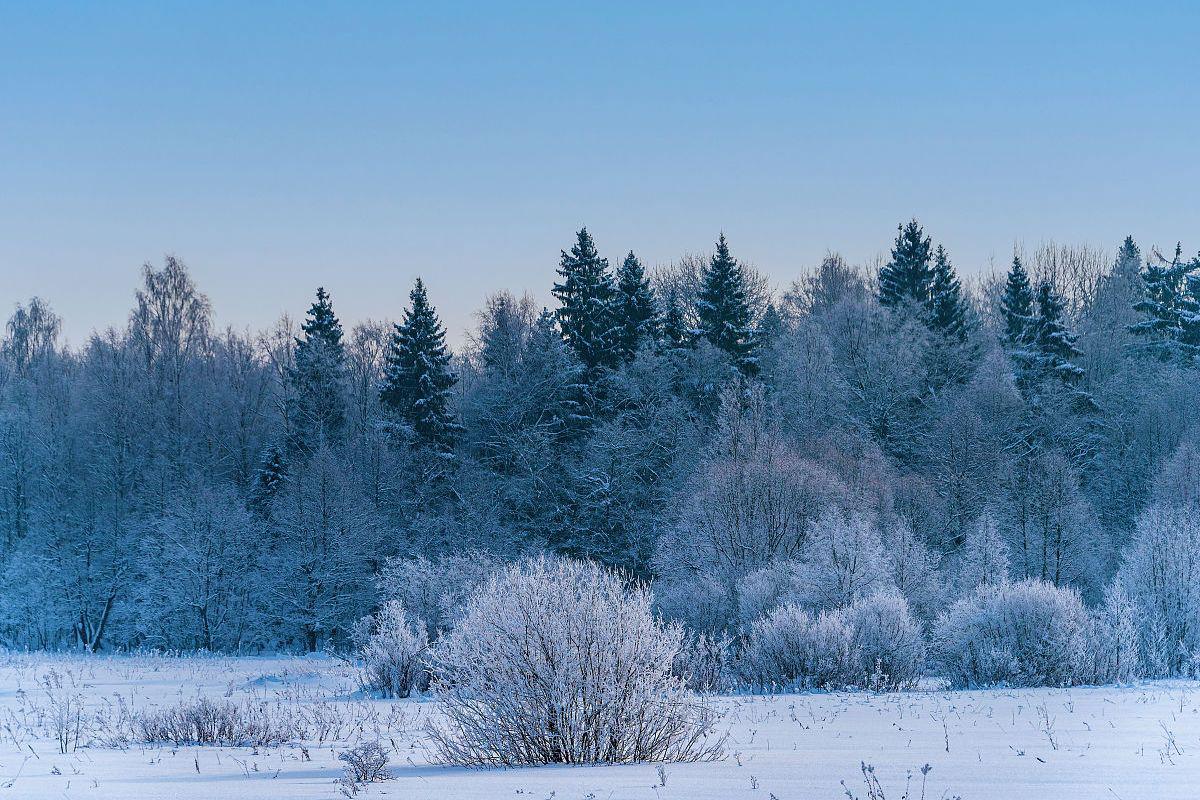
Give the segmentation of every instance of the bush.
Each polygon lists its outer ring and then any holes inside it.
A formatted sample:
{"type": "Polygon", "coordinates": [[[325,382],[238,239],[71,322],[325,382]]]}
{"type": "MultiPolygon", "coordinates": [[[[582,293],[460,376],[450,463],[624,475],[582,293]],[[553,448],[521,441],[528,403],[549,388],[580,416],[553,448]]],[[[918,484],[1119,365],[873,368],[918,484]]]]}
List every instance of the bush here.
{"type": "Polygon", "coordinates": [[[694,690],[708,692],[718,691],[729,687],[730,648],[733,642],[728,636],[722,635],[715,636],[704,633],[687,633],[673,664],[673,673],[684,681],[688,687],[694,690]]]}
{"type": "Polygon", "coordinates": [[[494,555],[478,550],[472,550],[463,553],[442,555],[431,559],[421,556],[411,559],[389,558],[383,568],[377,582],[382,598],[399,601],[409,613],[425,622],[431,635],[453,627],[468,600],[486,580],[503,565],[494,555]]]}
{"type": "Polygon", "coordinates": [[[1138,628],[1135,608],[1122,586],[1115,582],[1106,592],[1103,605],[1093,610],[1090,616],[1087,653],[1090,659],[1090,674],[1088,681],[1094,684],[1119,683],[1129,682],[1142,674],[1140,651],[1140,633],[1138,628]]]}
{"type": "Polygon", "coordinates": [[[353,788],[363,784],[388,780],[392,777],[386,768],[390,758],[378,740],[361,743],[338,754],[338,760],[346,764],[346,783],[353,788]]]}
{"type": "Polygon", "coordinates": [[[402,603],[394,599],[385,602],[375,615],[361,619],[354,629],[353,638],[358,645],[358,654],[364,665],[360,680],[365,690],[378,692],[387,697],[407,698],[414,688],[422,688],[425,676],[424,661],[428,645],[428,639],[424,623],[418,620],[415,626],[410,623],[402,603]]]}
{"type": "Polygon", "coordinates": [[[1088,680],[1084,657],[1088,644],[1088,614],[1077,592],[1039,581],[1028,581],[983,586],[957,602],[939,618],[934,643],[935,660],[954,688],[998,685],[1021,686],[1070,686],[1088,680]]]}
{"type": "Polygon", "coordinates": [[[896,593],[865,598],[845,608],[813,614],[796,604],[785,604],[753,624],[741,662],[743,678],[761,688],[859,688],[877,691],[890,691],[912,687],[920,676],[925,653],[920,627],[912,617],[906,601],[896,593]]]}
{"type": "Polygon", "coordinates": [[[272,746],[303,738],[303,727],[293,715],[279,706],[262,702],[248,701],[239,705],[229,701],[217,702],[204,697],[197,700],[186,701],[170,707],[142,712],[134,718],[134,731],[139,740],[146,743],[170,742],[177,745],[272,746]]]}
{"type": "Polygon", "coordinates": [[[681,628],[660,624],[652,614],[650,593],[645,587],[627,588],[613,575],[590,563],[547,560],[543,558],[516,565],[490,580],[469,602],[463,620],[433,648],[434,680],[444,721],[429,724],[429,733],[442,762],[475,767],[576,763],[701,760],[719,756],[720,745],[705,742],[715,717],[670,670],[683,642],[681,628]]]}

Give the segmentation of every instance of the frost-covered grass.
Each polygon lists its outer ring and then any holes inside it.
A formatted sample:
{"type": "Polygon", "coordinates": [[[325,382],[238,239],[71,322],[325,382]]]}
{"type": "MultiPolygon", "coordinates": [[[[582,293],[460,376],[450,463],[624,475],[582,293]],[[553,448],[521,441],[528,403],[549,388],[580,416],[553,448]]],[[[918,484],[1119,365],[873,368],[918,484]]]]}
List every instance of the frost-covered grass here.
{"type": "Polygon", "coordinates": [[[845,798],[842,780],[855,795],[868,797],[861,764],[868,764],[889,798],[900,798],[911,770],[914,799],[920,796],[921,767],[929,763],[925,797],[1002,798],[1192,798],[1200,781],[1200,683],[1176,681],[1099,688],[815,694],[720,697],[714,703],[723,716],[717,730],[728,735],[726,759],[708,763],[587,767],[545,767],[481,771],[432,765],[433,749],[423,729],[436,706],[422,698],[387,700],[361,697],[356,667],[325,658],[253,658],[0,654],[0,798],[339,798],[345,790],[346,762],[337,756],[355,745],[378,741],[388,757],[391,780],[357,784],[358,797],[399,797],[419,800],[516,798],[688,800],[845,798]],[[137,719],[154,712],[188,705],[205,697],[222,708],[254,706],[300,730],[298,739],[271,746],[191,746],[141,741],[137,719]]]}

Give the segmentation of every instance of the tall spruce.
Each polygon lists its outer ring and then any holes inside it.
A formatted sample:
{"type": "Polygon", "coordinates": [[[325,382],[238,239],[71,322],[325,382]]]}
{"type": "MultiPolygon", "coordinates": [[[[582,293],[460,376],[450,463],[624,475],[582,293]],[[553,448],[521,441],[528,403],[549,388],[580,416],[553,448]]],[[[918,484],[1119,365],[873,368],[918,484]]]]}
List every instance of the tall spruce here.
{"type": "Polygon", "coordinates": [[[558,273],[562,280],[554,285],[552,293],[560,303],[557,316],[562,337],[576,354],[586,371],[585,379],[591,382],[598,380],[601,370],[614,368],[620,363],[620,331],[617,324],[615,297],[616,291],[607,260],[599,256],[592,238],[585,227],[580,230],[570,252],[562,251],[558,273]]]}
{"type": "Polygon", "coordinates": [[[402,323],[395,325],[387,352],[383,383],[380,392],[380,401],[387,410],[410,427],[414,436],[414,447],[426,447],[441,453],[452,453],[461,426],[457,424],[450,409],[450,392],[457,379],[450,369],[451,356],[445,344],[445,332],[434,308],[429,304],[424,283],[418,278],[410,294],[410,307],[405,310],[402,323]]]}
{"type": "Polygon", "coordinates": [[[1144,293],[1135,308],[1143,317],[1129,329],[1146,342],[1143,350],[1160,359],[1190,361],[1200,355],[1200,276],[1193,274],[1200,269],[1200,255],[1190,262],[1183,261],[1181,245],[1177,245],[1173,258],[1169,261],[1160,256],[1147,261],[1141,275],[1144,293]]]}
{"type": "Polygon", "coordinates": [[[616,299],[617,326],[619,338],[618,349],[625,362],[631,362],[638,351],[644,344],[655,340],[657,331],[657,307],[652,288],[641,263],[632,251],[625,258],[617,272],[616,299]]]}
{"type": "Polygon", "coordinates": [[[345,356],[342,327],[333,310],[330,295],[322,288],[318,288],[316,298],[301,326],[302,336],[297,337],[293,364],[289,371],[290,390],[288,401],[292,447],[303,452],[312,452],[321,440],[330,440],[339,434],[344,425],[346,408],[345,385],[345,356]]]}
{"type": "Polygon", "coordinates": [[[1044,280],[1039,283],[1036,296],[1038,312],[1027,338],[1034,353],[1034,364],[1040,377],[1057,379],[1066,385],[1076,385],[1085,372],[1072,361],[1083,355],[1076,345],[1076,335],[1067,327],[1063,301],[1050,282],[1044,280]]]}
{"type": "Polygon", "coordinates": [[[693,343],[693,338],[687,326],[684,309],[676,291],[669,291],[664,299],[660,329],[660,342],[664,350],[675,350],[687,348],[693,343]]]}
{"type": "Polygon", "coordinates": [[[716,252],[711,258],[702,276],[702,285],[696,301],[698,315],[704,336],[716,347],[728,354],[741,372],[746,375],[754,375],[758,368],[756,354],[758,343],[753,327],[752,313],[747,296],[744,274],[740,264],[732,257],[723,232],[718,239],[716,252]]]}
{"type": "Polygon", "coordinates": [[[1028,275],[1019,257],[1014,255],[1012,266],[1008,274],[1004,293],[1001,299],[1001,312],[1005,325],[1004,340],[1010,349],[1020,349],[1028,343],[1028,335],[1034,314],[1034,295],[1028,275]]]}
{"type": "Polygon", "coordinates": [[[898,227],[898,234],[892,249],[890,260],[881,268],[879,276],[879,300],[882,305],[893,308],[908,304],[916,304],[921,308],[928,302],[934,275],[930,264],[931,254],[931,240],[914,218],[908,223],[898,227]]]}
{"type": "Polygon", "coordinates": [[[961,341],[965,341],[968,334],[968,314],[960,283],[943,246],[939,245],[935,251],[930,294],[926,302],[927,320],[930,329],[949,339],[961,341]]]}

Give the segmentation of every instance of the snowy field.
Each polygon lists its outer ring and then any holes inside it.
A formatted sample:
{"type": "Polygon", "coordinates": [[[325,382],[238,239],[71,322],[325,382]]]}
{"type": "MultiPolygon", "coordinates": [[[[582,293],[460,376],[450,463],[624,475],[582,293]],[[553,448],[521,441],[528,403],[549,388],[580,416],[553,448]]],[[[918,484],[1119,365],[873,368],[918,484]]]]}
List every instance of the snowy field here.
{"type": "Polygon", "coordinates": [[[859,762],[871,763],[888,799],[901,798],[911,771],[911,798],[921,797],[921,765],[930,764],[924,797],[1010,798],[1195,798],[1200,784],[1200,684],[1180,681],[1146,683],[1131,687],[870,694],[817,694],[716,698],[723,715],[718,730],[728,735],[727,757],[714,763],[517,769],[502,771],[474,771],[430,765],[423,725],[436,706],[425,700],[379,701],[360,697],[351,667],[326,658],[82,657],[0,654],[0,798],[335,798],[343,796],[338,752],[358,740],[379,739],[390,752],[392,780],[367,786],[356,796],[444,800],[448,798],[524,798],[568,800],[777,798],[781,800],[846,797],[841,781],[857,796],[868,797],[859,762]],[[261,701],[304,725],[306,740],[269,747],[183,747],[141,744],[127,737],[133,715],[200,696],[223,702],[261,701]]]}

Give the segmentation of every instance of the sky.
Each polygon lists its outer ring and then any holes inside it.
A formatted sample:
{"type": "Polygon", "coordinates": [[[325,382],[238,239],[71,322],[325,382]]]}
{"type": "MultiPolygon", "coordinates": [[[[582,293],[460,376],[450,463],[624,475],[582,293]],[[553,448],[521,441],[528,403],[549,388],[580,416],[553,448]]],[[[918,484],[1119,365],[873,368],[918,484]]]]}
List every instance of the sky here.
{"type": "Polygon", "coordinates": [[[94,330],[126,321],[143,264],[172,253],[185,260],[223,327],[265,329],[283,312],[301,317],[318,285],[326,287],[343,322],[398,317],[419,274],[457,343],[488,293],[505,287],[547,303],[560,251],[585,224],[612,263],[632,249],[650,266],[708,248],[723,230],[736,256],[765,271],[780,290],[832,249],[861,264],[887,251],[898,223],[916,216],[966,277],[1005,267],[1015,244],[1086,243],[1112,250],[1127,233],[1143,244],[1200,250],[1200,11],[1198,3],[471,3],[269,2],[35,3],[0,0],[0,315],[37,294],[63,316],[65,336],[77,346],[94,330]]]}

